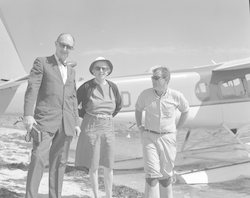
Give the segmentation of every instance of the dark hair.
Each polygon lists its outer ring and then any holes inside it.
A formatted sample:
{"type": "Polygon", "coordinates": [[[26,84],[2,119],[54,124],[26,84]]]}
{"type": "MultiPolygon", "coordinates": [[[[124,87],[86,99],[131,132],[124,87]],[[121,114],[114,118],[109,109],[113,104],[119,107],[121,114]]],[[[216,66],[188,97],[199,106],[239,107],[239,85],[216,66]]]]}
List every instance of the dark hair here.
{"type": "Polygon", "coordinates": [[[167,80],[168,84],[169,83],[171,76],[170,72],[168,68],[168,67],[161,65],[160,65],[152,70],[154,71],[152,72],[155,72],[159,70],[162,71],[162,77],[167,80]]]}

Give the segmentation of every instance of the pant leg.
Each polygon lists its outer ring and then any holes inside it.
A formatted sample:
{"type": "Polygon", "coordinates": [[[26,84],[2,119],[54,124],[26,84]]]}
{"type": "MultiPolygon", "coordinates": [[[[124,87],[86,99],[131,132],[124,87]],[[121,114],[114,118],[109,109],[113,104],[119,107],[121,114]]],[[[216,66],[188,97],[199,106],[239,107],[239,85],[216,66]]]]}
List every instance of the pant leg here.
{"type": "Polygon", "coordinates": [[[156,143],[157,143],[157,140],[158,136],[159,135],[148,132],[144,132],[142,137],[143,141],[143,153],[144,165],[145,177],[148,178],[158,178],[162,177],[162,175],[160,171],[160,163],[158,147],[156,143]]]}
{"type": "Polygon", "coordinates": [[[161,172],[163,176],[162,179],[166,179],[173,176],[173,174],[174,164],[177,152],[176,135],[175,133],[171,133],[164,135],[159,138],[158,138],[159,154],[160,162],[161,172]]]}
{"type": "Polygon", "coordinates": [[[29,168],[27,176],[26,189],[26,198],[36,198],[38,195],[38,191],[40,183],[41,180],[43,175],[44,169],[46,164],[48,164],[48,158],[50,146],[53,136],[53,134],[45,132],[42,132],[42,141],[39,143],[33,141],[33,146],[30,164],[29,163],[29,168]]]}
{"type": "Polygon", "coordinates": [[[145,198],[159,198],[160,196],[159,183],[159,178],[163,176],[160,172],[159,154],[156,142],[157,142],[158,135],[148,132],[144,132],[142,136],[143,144],[143,155],[144,161],[145,181],[145,198]]]}
{"type": "Polygon", "coordinates": [[[49,162],[50,163],[49,170],[49,198],[61,198],[63,179],[67,163],[69,150],[71,141],[72,140],[72,136],[67,136],[61,126],[54,137],[52,143],[50,151],[49,162]]]}

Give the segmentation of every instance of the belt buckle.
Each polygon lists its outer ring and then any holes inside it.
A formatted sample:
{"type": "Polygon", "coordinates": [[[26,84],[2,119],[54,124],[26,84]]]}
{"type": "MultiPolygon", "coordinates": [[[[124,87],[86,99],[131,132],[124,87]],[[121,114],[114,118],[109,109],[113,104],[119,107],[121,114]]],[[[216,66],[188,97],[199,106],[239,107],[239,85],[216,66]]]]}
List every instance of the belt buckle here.
{"type": "Polygon", "coordinates": [[[100,114],[97,114],[97,118],[100,119],[104,119],[104,115],[100,114]]]}
{"type": "Polygon", "coordinates": [[[104,119],[108,119],[110,117],[107,115],[101,114],[97,114],[97,118],[104,119]]]}

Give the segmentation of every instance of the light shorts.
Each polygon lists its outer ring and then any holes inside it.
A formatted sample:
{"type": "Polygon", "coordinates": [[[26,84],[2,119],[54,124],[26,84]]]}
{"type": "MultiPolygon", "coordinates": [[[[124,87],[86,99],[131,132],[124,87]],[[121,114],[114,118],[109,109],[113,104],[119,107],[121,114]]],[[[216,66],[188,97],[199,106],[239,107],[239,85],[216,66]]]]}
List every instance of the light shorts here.
{"type": "Polygon", "coordinates": [[[176,134],[175,132],[164,134],[156,134],[146,131],[144,131],[142,135],[143,145],[144,170],[145,170],[146,175],[144,176],[147,178],[157,178],[160,180],[166,179],[172,176],[173,174],[174,163],[176,156],[177,149],[176,140],[176,134]]]}

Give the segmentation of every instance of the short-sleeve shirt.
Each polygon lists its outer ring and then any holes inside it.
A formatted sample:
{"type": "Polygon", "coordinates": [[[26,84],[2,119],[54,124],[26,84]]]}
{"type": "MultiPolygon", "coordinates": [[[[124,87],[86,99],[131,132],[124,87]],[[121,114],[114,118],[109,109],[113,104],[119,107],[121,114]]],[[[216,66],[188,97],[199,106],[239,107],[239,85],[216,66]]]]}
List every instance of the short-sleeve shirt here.
{"type": "Polygon", "coordinates": [[[150,88],[145,90],[139,95],[135,107],[138,111],[142,111],[145,110],[145,126],[147,129],[159,132],[175,132],[176,130],[176,125],[175,121],[177,113],[177,109],[178,110],[182,113],[189,111],[189,105],[183,94],[178,91],[168,88],[167,90],[161,97],[157,95],[154,89],[150,88]]]}

